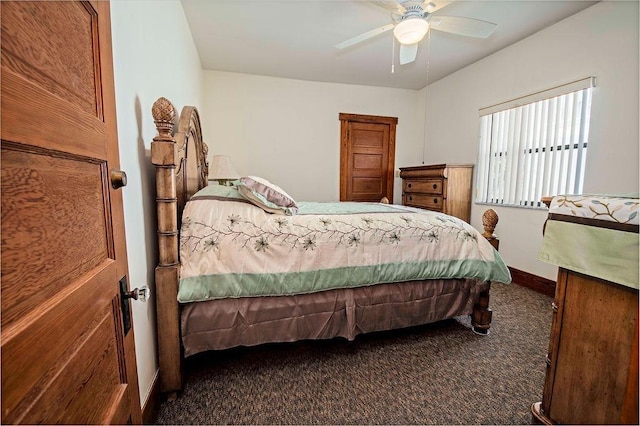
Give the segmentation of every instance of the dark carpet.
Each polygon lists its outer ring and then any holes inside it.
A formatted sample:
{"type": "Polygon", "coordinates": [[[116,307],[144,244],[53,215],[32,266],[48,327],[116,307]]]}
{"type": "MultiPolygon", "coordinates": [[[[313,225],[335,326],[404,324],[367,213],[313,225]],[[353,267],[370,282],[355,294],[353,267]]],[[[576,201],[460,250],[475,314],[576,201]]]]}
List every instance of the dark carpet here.
{"type": "Polygon", "coordinates": [[[268,345],[201,354],[186,359],[185,389],[175,401],[161,403],[156,422],[164,424],[530,424],[530,404],[541,399],[551,319],[550,298],[518,285],[494,284],[491,289],[492,327],[488,337],[472,333],[468,316],[461,317],[419,327],[359,336],[353,343],[342,339],[268,345]]]}

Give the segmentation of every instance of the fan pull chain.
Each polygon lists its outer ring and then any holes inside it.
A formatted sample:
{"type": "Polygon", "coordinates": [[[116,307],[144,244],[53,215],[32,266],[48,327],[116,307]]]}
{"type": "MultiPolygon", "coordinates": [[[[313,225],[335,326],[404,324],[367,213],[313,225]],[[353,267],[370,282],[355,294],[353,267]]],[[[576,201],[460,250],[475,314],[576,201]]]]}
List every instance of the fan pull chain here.
{"type": "Polygon", "coordinates": [[[428,31],[426,37],[426,53],[427,57],[426,74],[425,99],[425,110],[424,133],[423,149],[422,158],[422,164],[425,164],[426,147],[427,135],[427,121],[428,117],[427,110],[428,96],[427,96],[429,80],[430,53],[430,35],[431,31],[428,31]]]}
{"type": "Polygon", "coordinates": [[[426,46],[427,48],[427,54],[426,79],[426,83],[428,87],[429,82],[429,78],[430,58],[430,35],[431,31],[428,31],[427,34],[426,46]]]}
{"type": "Polygon", "coordinates": [[[392,34],[392,53],[391,70],[392,75],[395,71],[394,67],[395,49],[395,38],[392,34]]]}

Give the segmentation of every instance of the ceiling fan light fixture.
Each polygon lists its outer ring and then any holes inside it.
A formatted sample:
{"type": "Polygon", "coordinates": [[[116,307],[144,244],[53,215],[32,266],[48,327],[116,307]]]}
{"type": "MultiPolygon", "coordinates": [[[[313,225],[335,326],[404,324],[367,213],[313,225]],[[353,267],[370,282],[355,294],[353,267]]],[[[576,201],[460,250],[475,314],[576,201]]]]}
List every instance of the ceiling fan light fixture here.
{"type": "Polygon", "coordinates": [[[420,42],[428,32],[429,26],[428,22],[421,18],[406,18],[395,26],[394,30],[394,34],[397,40],[402,44],[414,44],[420,42]]]}

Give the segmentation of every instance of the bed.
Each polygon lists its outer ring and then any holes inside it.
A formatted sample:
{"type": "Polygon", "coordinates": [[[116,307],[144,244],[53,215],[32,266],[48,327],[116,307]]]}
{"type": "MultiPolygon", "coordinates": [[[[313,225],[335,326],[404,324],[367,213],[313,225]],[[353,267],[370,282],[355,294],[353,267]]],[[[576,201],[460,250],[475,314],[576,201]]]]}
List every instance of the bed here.
{"type": "Polygon", "coordinates": [[[156,169],[159,258],[155,273],[158,341],[161,391],[173,397],[182,389],[182,366],[184,358],[200,352],[271,343],[342,337],[351,341],[359,334],[419,325],[467,314],[471,315],[473,331],[483,335],[489,332],[492,313],[488,306],[491,282],[511,282],[509,271],[495,249],[478,231],[460,219],[420,209],[381,203],[330,203],[296,202],[279,187],[259,177],[245,176],[233,186],[208,185],[207,145],[203,142],[199,115],[196,108],[187,106],[181,112],[175,133],[176,110],[166,98],[160,98],[154,104],[152,111],[158,132],[152,143],[151,156],[156,169]]]}

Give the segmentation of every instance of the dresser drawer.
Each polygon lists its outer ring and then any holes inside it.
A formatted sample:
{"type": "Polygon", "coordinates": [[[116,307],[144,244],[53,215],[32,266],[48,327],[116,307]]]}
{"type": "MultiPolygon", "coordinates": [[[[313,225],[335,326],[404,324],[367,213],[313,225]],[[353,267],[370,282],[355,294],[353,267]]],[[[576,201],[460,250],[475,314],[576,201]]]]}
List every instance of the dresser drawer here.
{"type": "Polygon", "coordinates": [[[423,194],[417,193],[404,193],[404,204],[408,206],[418,207],[427,209],[431,210],[440,211],[443,209],[443,197],[423,194]]]}
{"type": "Polygon", "coordinates": [[[412,193],[418,192],[428,194],[442,194],[443,190],[443,179],[422,179],[418,180],[414,179],[406,179],[403,183],[403,191],[407,193],[411,192],[412,193]]]}

